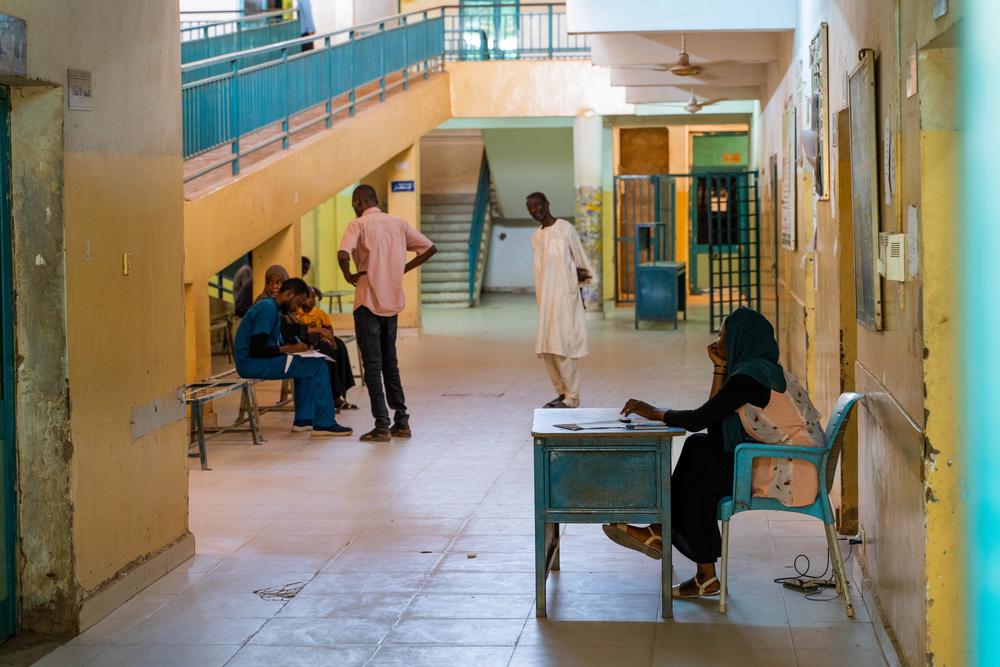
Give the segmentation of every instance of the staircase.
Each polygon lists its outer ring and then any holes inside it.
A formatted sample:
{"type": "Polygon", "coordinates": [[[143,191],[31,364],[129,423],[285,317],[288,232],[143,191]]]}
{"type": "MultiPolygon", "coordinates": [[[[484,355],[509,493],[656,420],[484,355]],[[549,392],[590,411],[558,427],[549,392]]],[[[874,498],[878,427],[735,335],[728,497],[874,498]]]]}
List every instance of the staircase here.
{"type": "Polygon", "coordinates": [[[421,197],[421,232],[431,239],[439,251],[422,268],[422,303],[460,307],[469,307],[469,237],[475,202],[475,193],[463,194],[426,194],[421,197]]]}

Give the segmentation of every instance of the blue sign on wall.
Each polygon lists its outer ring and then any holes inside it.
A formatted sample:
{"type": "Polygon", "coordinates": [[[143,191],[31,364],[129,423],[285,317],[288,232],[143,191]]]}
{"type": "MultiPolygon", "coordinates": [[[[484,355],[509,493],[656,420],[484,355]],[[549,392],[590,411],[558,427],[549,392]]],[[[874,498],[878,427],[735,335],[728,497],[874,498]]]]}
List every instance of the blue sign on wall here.
{"type": "Polygon", "coordinates": [[[411,180],[406,180],[402,181],[391,181],[391,192],[415,192],[415,181],[411,180]]]}

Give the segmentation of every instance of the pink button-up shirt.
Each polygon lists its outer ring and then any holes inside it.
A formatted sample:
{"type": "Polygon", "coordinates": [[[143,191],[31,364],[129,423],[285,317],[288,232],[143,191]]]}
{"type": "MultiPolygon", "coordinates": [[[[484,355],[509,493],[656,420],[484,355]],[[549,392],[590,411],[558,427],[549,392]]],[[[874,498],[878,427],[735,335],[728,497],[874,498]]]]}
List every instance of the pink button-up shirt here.
{"type": "Polygon", "coordinates": [[[401,218],[384,213],[377,207],[369,207],[363,214],[348,225],[340,245],[340,250],[350,253],[358,270],[366,272],[357,283],[354,304],[355,309],[364,306],[378,316],[393,316],[402,311],[405,305],[403,277],[408,251],[424,252],[433,246],[431,241],[401,218]]]}

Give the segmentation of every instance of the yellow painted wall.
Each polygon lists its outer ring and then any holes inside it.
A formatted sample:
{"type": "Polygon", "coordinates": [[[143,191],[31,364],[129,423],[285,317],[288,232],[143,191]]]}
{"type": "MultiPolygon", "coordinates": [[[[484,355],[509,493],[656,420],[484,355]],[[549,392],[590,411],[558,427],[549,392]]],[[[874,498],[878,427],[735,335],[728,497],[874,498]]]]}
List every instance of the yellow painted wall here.
{"type": "MultiPolygon", "coordinates": [[[[168,396],[184,382],[183,230],[179,52],[177,6],[157,1],[68,3],[51,0],[4,0],[1,11],[27,20],[29,78],[65,85],[67,68],[89,70],[93,76],[93,111],[64,111],[64,218],[46,222],[65,226],[65,297],[66,313],[49,313],[50,317],[65,318],[67,331],[70,421],[71,478],[73,562],[77,603],[134,563],[158,552],[187,534],[187,467],[184,422],[177,422],[132,441],[131,408],[168,396]],[[122,275],[123,252],[132,254],[132,274],[122,275]]],[[[58,443],[32,443],[56,448],[58,443]]]]}
{"type": "Polygon", "coordinates": [[[624,88],[611,88],[609,69],[592,66],[587,60],[511,61],[449,62],[447,68],[450,78],[453,116],[457,118],[576,116],[580,110],[589,108],[599,115],[634,113],[634,106],[625,102],[624,88]]]}

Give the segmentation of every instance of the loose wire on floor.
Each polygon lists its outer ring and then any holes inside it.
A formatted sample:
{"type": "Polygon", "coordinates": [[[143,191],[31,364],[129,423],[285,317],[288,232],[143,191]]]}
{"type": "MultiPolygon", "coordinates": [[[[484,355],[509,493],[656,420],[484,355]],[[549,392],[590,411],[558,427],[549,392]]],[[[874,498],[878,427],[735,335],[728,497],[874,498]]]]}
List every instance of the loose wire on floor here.
{"type": "MultiPolygon", "coordinates": [[[[827,560],[823,571],[815,575],[809,573],[811,562],[808,556],[803,553],[796,555],[791,566],[797,574],[791,576],[774,578],[775,583],[784,584],[789,581],[807,579],[811,579],[816,582],[816,591],[802,591],[806,600],[813,601],[830,601],[838,599],[839,595],[831,597],[816,597],[832,587],[836,588],[836,573],[830,573],[831,560],[829,550],[827,550],[827,560]],[[800,569],[799,562],[802,558],[805,562],[805,569],[800,569]]],[[[849,552],[844,561],[845,568],[853,554],[854,541],[849,538],[838,538],[838,542],[846,540],[849,544],[849,552]]]]}

